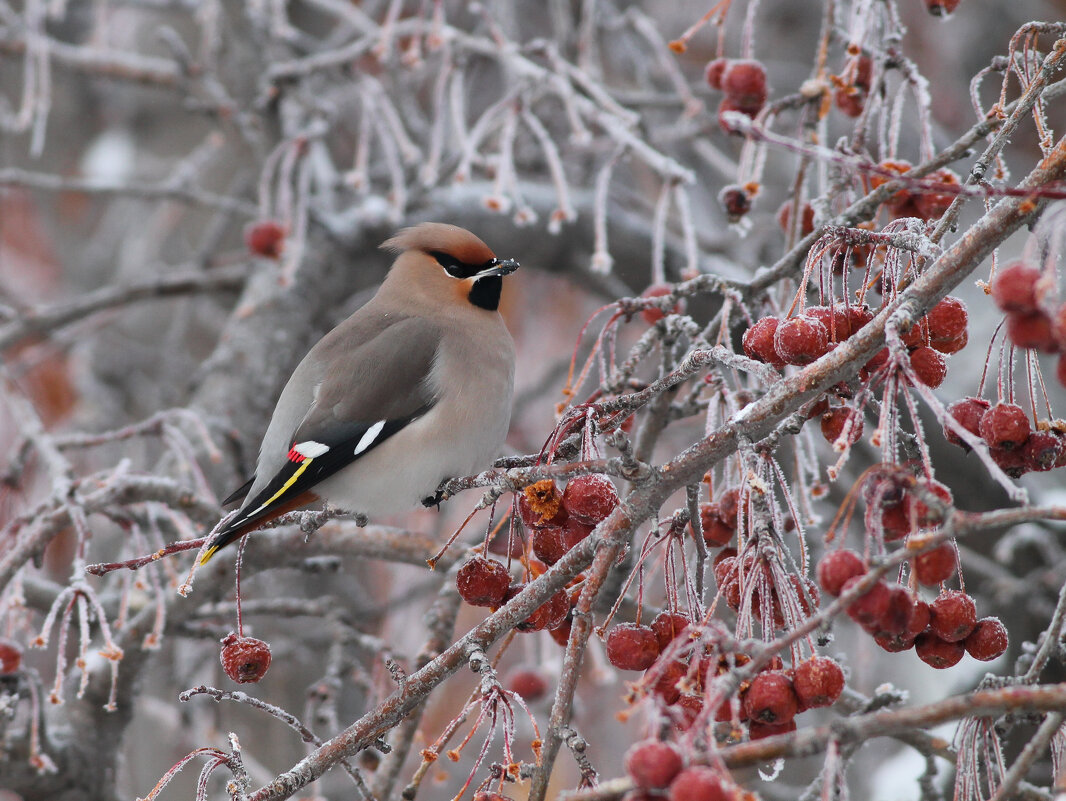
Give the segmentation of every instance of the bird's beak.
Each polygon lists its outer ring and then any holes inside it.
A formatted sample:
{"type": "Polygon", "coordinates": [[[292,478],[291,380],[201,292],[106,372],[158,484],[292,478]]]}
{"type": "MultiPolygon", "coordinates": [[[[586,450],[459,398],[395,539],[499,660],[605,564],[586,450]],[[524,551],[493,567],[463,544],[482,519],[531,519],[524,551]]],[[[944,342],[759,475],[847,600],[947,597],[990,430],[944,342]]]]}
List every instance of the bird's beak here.
{"type": "Polygon", "coordinates": [[[487,264],[485,268],[472,276],[473,280],[494,276],[502,276],[510,274],[519,269],[520,265],[517,261],[510,259],[502,260],[494,258],[487,264]]]}

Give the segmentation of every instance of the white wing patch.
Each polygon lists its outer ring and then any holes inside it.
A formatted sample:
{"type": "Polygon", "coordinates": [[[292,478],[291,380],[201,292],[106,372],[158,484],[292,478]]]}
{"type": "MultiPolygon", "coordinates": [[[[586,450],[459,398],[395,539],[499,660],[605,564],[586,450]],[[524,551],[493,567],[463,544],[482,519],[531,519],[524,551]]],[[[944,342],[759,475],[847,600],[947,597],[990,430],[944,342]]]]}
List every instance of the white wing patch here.
{"type": "Polygon", "coordinates": [[[381,420],[371,426],[360,439],[354,450],[354,455],[358,455],[370,447],[381,432],[385,424],[386,420],[381,420]]]}
{"type": "Polygon", "coordinates": [[[300,455],[306,458],[316,458],[324,454],[330,450],[329,446],[312,440],[308,440],[294,445],[293,450],[300,455]]]}

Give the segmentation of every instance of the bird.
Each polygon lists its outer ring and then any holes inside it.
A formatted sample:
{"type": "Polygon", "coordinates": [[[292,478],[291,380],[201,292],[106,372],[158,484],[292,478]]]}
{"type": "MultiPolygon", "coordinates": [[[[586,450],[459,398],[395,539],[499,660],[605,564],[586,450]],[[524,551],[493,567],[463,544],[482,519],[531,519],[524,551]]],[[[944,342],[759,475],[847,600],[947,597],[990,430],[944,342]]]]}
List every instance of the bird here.
{"type": "Polygon", "coordinates": [[[515,365],[514,342],[498,310],[505,276],[520,268],[517,260],[500,258],[475,234],[451,224],[426,222],[402,230],[380,246],[397,257],[374,297],[315,344],[296,368],[283,389],[262,440],[254,475],[222,503],[243,502],[237,511],[211,534],[198,562],[205,564],[218,550],[283,513],[319,502],[372,518],[439,501],[438,487],[444,479],[472,474],[490,464],[499,451],[509,428],[515,365]]]}

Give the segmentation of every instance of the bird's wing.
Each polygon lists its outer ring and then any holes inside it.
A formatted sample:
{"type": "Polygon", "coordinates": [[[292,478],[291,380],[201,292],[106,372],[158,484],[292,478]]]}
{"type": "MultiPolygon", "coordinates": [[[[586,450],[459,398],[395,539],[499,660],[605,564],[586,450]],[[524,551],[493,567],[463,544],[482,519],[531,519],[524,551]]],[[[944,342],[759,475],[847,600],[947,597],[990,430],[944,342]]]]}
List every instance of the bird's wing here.
{"type": "Polygon", "coordinates": [[[295,371],[280,398],[261,450],[256,473],[240,510],[213,538],[203,560],[256,525],[288,508],[320,482],[354,462],[432,408],[437,399],[430,378],[440,336],[439,329],[421,318],[356,314],[320,341],[295,371]]]}

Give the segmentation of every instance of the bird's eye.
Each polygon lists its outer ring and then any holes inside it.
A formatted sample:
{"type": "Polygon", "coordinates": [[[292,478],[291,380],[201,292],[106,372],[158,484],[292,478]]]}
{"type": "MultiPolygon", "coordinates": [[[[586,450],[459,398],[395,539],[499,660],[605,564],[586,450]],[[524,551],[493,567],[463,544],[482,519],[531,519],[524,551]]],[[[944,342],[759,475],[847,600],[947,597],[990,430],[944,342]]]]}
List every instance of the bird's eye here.
{"type": "Polygon", "coordinates": [[[475,272],[470,266],[464,263],[447,253],[440,251],[430,251],[429,255],[433,257],[450,275],[456,278],[463,278],[467,277],[475,272]]]}

